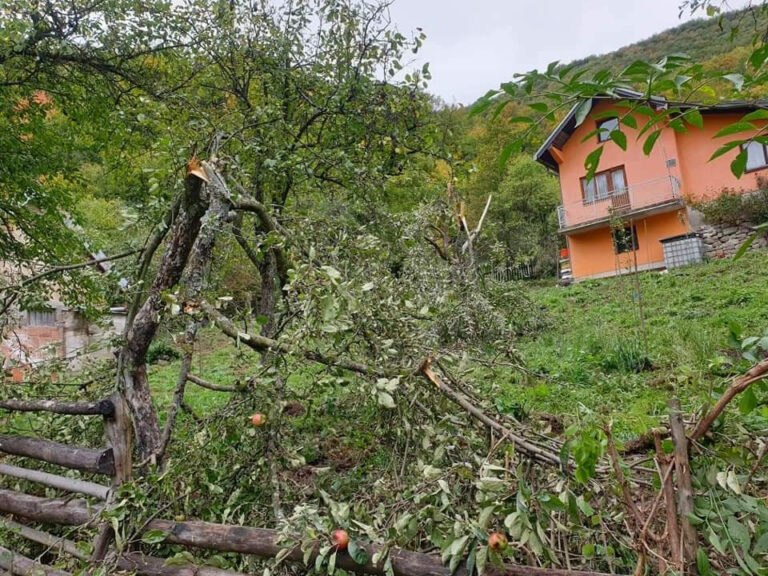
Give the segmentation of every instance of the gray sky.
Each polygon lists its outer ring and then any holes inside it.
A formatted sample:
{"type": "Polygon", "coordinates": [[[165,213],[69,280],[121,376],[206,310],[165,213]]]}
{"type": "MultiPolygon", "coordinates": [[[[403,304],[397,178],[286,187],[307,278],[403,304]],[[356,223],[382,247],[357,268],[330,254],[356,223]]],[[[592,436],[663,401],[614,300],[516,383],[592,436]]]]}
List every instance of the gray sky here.
{"type": "MultiPolygon", "coordinates": [[[[417,57],[417,63],[429,62],[432,79],[429,90],[449,103],[469,104],[488,90],[511,78],[514,73],[544,68],[551,61],[567,62],[594,54],[606,53],[641,40],[681,22],[678,17],[680,0],[397,0],[391,8],[392,19],[402,32],[410,32],[419,26],[428,34],[426,44],[417,57]]],[[[730,0],[731,7],[744,5],[746,0],[730,0]]]]}

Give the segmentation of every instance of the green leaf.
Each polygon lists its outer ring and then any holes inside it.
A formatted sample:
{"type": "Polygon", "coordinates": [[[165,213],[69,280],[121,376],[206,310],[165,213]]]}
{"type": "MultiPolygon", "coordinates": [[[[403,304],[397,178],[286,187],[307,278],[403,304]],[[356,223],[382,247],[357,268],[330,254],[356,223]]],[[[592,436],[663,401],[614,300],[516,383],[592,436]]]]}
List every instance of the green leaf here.
{"type": "Polygon", "coordinates": [[[687,122],[696,127],[703,130],[704,124],[702,115],[698,109],[692,109],[685,113],[684,117],[687,122]]]}
{"type": "Polygon", "coordinates": [[[627,147],[627,140],[626,136],[622,131],[617,129],[610,132],[610,137],[622,150],[626,151],[627,147]]]}
{"type": "Polygon", "coordinates": [[[470,118],[481,114],[487,110],[493,103],[492,99],[487,97],[483,97],[476,102],[470,109],[468,116],[470,118]]]}
{"type": "Polygon", "coordinates": [[[734,123],[730,124],[719,131],[714,135],[714,138],[718,138],[735,134],[742,132],[748,131],[753,132],[757,130],[756,126],[749,122],[739,121],[734,123]]]}
{"type": "Polygon", "coordinates": [[[750,546],[751,540],[750,534],[747,528],[734,516],[729,516],[727,522],[727,529],[731,539],[744,550],[748,550],[750,546]]]}
{"type": "Polygon", "coordinates": [[[497,119],[502,112],[511,102],[511,100],[505,99],[498,103],[494,110],[492,115],[492,119],[497,119]]]}
{"type": "Polygon", "coordinates": [[[335,572],[337,555],[337,552],[335,552],[330,556],[327,568],[327,573],[329,576],[333,576],[335,572]]]}
{"type": "Polygon", "coordinates": [[[652,132],[645,141],[643,145],[643,151],[645,155],[650,155],[651,151],[652,151],[655,144],[661,134],[661,130],[657,130],[652,132]]]}
{"type": "Polygon", "coordinates": [[[479,516],[478,525],[482,528],[486,528],[491,517],[496,509],[496,504],[485,507],[481,512],[479,516]]]}
{"type": "Polygon", "coordinates": [[[392,396],[388,392],[384,391],[378,391],[378,404],[386,408],[390,409],[394,409],[396,406],[395,402],[392,396]]]}
{"type": "Polygon", "coordinates": [[[364,565],[368,562],[368,554],[365,548],[361,546],[354,540],[350,540],[348,547],[348,552],[350,556],[357,564],[364,565]]]}
{"type": "Polygon", "coordinates": [[[591,99],[582,100],[576,107],[575,112],[575,124],[578,128],[584,121],[586,117],[589,113],[592,107],[592,103],[591,99]]]}
{"type": "Polygon", "coordinates": [[[751,234],[738,250],[734,256],[734,260],[737,260],[744,256],[748,249],[761,234],[764,231],[768,229],[768,223],[764,223],[760,225],[755,227],[755,232],[751,234]]]}
{"type": "Polygon", "coordinates": [[[760,555],[768,552],[768,530],[760,536],[760,537],[756,542],[751,552],[755,555],[760,555]]]}
{"type": "Polygon", "coordinates": [[[603,146],[601,145],[587,155],[584,166],[587,171],[586,178],[589,179],[593,178],[596,171],[598,167],[599,163],[603,150],[603,146]]]}
{"type": "Polygon", "coordinates": [[[749,61],[753,68],[757,69],[761,68],[768,57],[768,44],[761,44],[757,49],[753,51],[749,58],[749,61]]]}
{"type": "Polygon", "coordinates": [[[481,576],[484,574],[487,563],[488,555],[488,546],[482,546],[477,550],[476,557],[476,565],[479,576],[481,576]]]}
{"type": "Polygon", "coordinates": [[[514,141],[506,145],[503,149],[499,159],[499,169],[503,170],[512,154],[520,148],[520,144],[516,141],[514,141]]]}
{"type": "Polygon", "coordinates": [[[595,554],[595,545],[590,543],[591,544],[586,544],[582,546],[582,556],[587,559],[589,559],[594,558],[595,554]]]}
{"type": "Polygon", "coordinates": [[[637,122],[635,118],[631,114],[627,114],[621,118],[621,123],[633,129],[637,129],[637,122]]]}
{"type": "Polygon", "coordinates": [[[725,154],[731,150],[743,144],[744,140],[739,140],[737,141],[732,141],[725,144],[716,150],[710,158],[710,161],[715,159],[725,154]]]}
{"type": "Polygon", "coordinates": [[[143,534],[141,539],[143,543],[150,544],[156,544],[162,542],[166,539],[167,535],[165,531],[159,530],[149,530],[143,534]]]}
{"type": "Polygon", "coordinates": [[[699,576],[714,576],[710,566],[709,560],[705,551],[703,548],[699,547],[697,551],[696,560],[697,567],[699,576]]]}
{"type": "Polygon", "coordinates": [[[758,404],[758,400],[752,388],[747,388],[742,394],[739,403],[739,408],[740,412],[744,415],[748,414],[753,411],[758,404]]]}
{"type": "Polygon", "coordinates": [[[746,168],[748,157],[746,150],[742,150],[731,163],[730,167],[733,174],[738,178],[742,176],[746,168]]]}
{"type": "Polygon", "coordinates": [[[474,572],[475,568],[476,560],[476,555],[477,549],[473,547],[467,558],[466,565],[467,572],[468,576],[472,576],[474,572]]]}
{"type": "Polygon", "coordinates": [[[764,120],[768,119],[768,109],[758,109],[744,116],[741,120],[745,122],[750,122],[756,120],[764,120]]]}

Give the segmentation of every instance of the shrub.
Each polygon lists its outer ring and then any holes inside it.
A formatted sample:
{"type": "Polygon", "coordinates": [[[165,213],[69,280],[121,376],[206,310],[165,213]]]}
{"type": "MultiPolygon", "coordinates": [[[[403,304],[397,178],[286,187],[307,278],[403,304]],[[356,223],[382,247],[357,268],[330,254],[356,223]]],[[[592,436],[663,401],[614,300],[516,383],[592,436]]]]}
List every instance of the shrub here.
{"type": "Polygon", "coordinates": [[[175,348],[165,343],[162,342],[151,345],[147,353],[147,364],[153,364],[161,360],[168,361],[180,358],[179,352],[175,348]]]}
{"type": "Polygon", "coordinates": [[[707,221],[713,224],[735,225],[742,222],[758,224],[768,221],[768,180],[762,177],[757,177],[758,188],[755,192],[746,193],[733,189],[725,188],[719,197],[708,202],[693,203],[693,207],[702,213],[707,221]]]}

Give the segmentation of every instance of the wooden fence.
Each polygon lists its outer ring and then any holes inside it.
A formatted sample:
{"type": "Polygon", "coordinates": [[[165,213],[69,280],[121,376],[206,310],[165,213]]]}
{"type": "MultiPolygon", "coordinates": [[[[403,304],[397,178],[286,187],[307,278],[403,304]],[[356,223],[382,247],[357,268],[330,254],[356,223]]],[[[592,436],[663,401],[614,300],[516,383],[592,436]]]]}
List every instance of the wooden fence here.
{"type": "MultiPolygon", "coordinates": [[[[104,484],[21,467],[0,462],[0,474],[21,480],[39,484],[63,493],[59,498],[40,497],[13,490],[0,489],[0,515],[0,527],[47,548],[46,558],[71,557],[87,563],[90,572],[101,565],[146,576],[245,576],[236,572],[194,564],[166,564],[166,559],[147,555],[135,550],[115,551],[111,524],[102,518],[101,512],[112,504],[115,489],[131,478],[132,432],[129,413],[123,398],[117,394],[102,402],[74,403],[39,401],[0,400],[0,409],[12,411],[40,411],[103,419],[106,445],[99,448],[66,445],[39,438],[0,434],[0,453],[39,460],[61,467],[110,478],[104,484]],[[92,530],[92,552],[88,553],[75,542],[39,529],[38,525],[75,526],[92,530]]],[[[185,547],[253,555],[264,559],[282,555],[284,561],[299,563],[307,561],[313,566],[322,546],[320,542],[310,543],[309,557],[296,544],[287,550],[277,531],[252,527],[232,526],[196,521],[179,522],[154,518],[143,526],[143,532],[160,531],[165,535],[164,542],[185,547]]],[[[434,555],[390,548],[388,553],[395,576],[451,576],[450,570],[434,555]]],[[[69,576],[69,573],[24,556],[5,547],[0,539],[0,575],[34,576],[69,576]]],[[[596,573],[512,565],[487,569],[488,576],[607,576],[596,573]]],[[[385,575],[386,568],[369,560],[364,564],[357,563],[348,553],[339,551],[336,560],[336,568],[362,574],[385,575]]],[[[382,550],[381,546],[364,544],[369,559],[382,550]]],[[[467,576],[465,568],[461,567],[453,574],[467,576]]]]}

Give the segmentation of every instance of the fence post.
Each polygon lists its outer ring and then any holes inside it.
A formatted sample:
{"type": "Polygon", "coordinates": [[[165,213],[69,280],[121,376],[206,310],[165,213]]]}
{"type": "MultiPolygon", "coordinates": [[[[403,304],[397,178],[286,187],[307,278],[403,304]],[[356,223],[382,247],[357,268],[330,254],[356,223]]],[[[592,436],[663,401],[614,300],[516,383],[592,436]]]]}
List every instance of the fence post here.
{"type": "MultiPolygon", "coordinates": [[[[114,406],[114,413],[104,418],[105,435],[108,447],[112,449],[114,458],[115,473],[112,479],[111,489],[105,506],[106,510],[114,501],[116,489],[131,478],[132,464],[132,427],[130,413],[126,401],[118,390],[110,398],[114,406]]],[[[109,522],[103,522],[99,528],[99,532],[94,543],[94,550],[91,560],[92,566],[89,570],[89,574],[103,561],[114,536],[112,528],[109,522]]]]}

